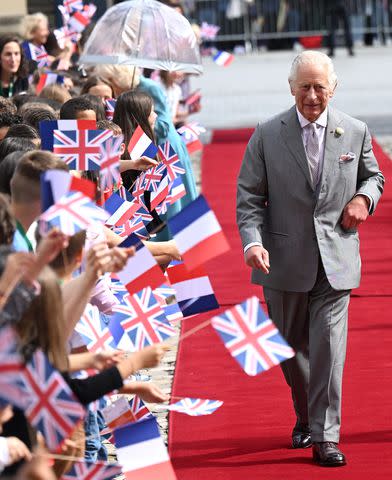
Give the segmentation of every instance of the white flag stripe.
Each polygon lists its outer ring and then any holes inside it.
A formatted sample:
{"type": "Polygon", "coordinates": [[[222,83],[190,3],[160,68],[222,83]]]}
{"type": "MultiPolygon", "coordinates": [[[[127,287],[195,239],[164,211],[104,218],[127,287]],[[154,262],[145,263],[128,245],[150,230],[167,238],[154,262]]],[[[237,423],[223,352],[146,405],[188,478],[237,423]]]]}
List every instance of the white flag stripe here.
{"type": "Polygon", "coordinates": [[[68,192],[72,177],[68,172],[59,170],[50,170],[45,173],[45,179],[51,182],[53,198],[55,203],[57,203],[59,199],[63,196],[68,192]]]}
{"type": "Polygon", "coordinates": [[[157,464],[170,461],[169,456],[161,437],[153,438],[153,439],[119,448],[117,448],[117,452],[118,462],[124,467],[124,471],[128,472],[134,470],[151,466],[157,464]]]}
{"type": "Polygon", "coordinates": [[[213,211],[210,210],[190,224],[174,236],[175,243],[176,243],[180,253],[184,253],[205,239],[221,231],[221,227],[219,224],[213,211]]]}
{"type": "Polygon", "coordinates": [[[144,273],[157,265],[157,264],[154,258],[147,248],[143,247],[135,253],[135,256],[131,257],[128,261],[125,267],[122,271],[118,272],[117,275],[122,283],[126,285],[144,273]]]}
{"type": "Polygon", "coordinates": [[[125,215],[130,208],[132,203],[125,201],[111,216],[106,223],[108,224],[106,225],[114,225],[120,220],[123,215],[125,215]]]}
{"type": "Polygon", "coordinates": [[[131,159],[135,160],[141,157],[146,149],[148,148],[151,143],[152,143],[150,138],[144,133],[139,139],[137,143],[135,145],[133,149],[130,153],[131,159]]]}
{"type": "Polygon", "coordinates": [[[204,277],[194,278],[177,283],[172,286],[175,288],[177,302],[195,298],[195,297],[199,297],[213,294],[212,286],[207,275],[204,277]]]}

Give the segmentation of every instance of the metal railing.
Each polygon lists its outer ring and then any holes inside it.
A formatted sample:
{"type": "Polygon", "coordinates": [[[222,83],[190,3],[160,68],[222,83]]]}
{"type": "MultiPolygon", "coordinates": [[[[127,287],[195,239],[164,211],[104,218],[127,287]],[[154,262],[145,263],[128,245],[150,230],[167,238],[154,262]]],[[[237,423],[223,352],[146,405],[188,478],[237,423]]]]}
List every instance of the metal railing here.
{"type": "MultiPolygon", "coordinates": [[[[219,26],[220,30],[214,42],[217,47],[231,48],[240,43],[249,49],[264,45],[268,48],[281,48],[290,47],[308,37],[321,37],[320,42],[325,41],[329,34],[333,17],[343,19],[342,15],[336,14],[336,7],[340,13],[346,12],[354,41],[370,44],[375,40],[383,44],[391,42],[392,27],[392,0],[183,0],[187,17],[199,24],[205,22],[219,26]]],[[[337,33],[342,33],[344,29],[340,28],[337,33]]]]}

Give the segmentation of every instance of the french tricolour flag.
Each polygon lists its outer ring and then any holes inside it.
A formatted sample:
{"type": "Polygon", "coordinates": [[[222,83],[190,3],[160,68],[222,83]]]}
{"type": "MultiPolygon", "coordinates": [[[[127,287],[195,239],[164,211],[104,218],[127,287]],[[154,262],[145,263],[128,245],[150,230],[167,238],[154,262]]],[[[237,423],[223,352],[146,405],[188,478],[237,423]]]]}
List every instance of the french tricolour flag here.
{"type": "Polygon", "coordinates": [[[219,305],[208,277],[202,266],[190,271],[188,271],[184,263],[180,261],[172,261],[167,270],[171,286],[174,288],[176,299],[184,317],[185,317],[219,308],[219,305]]]}
{"type": "Polygon", "coordinates": [[[39,122],[39,128],[41,139],[41,149],[46,150],[53,151],[53,134],[54,130],[68,131],[79,130],[96,130],[96,121],[92,120],[72,120],[46,120],[39,122]]]}
{"type": "Polygon", "coordinates": [[[175,216],[168,220],[169,227],[178,248],[186,266],[190,271],[207,261],[229,250],[229,245],[218,221],[214,213],[210,208],[204,197],[200,195],[175,216]]]}
{"type": "Polygon", "coordinates": [[[39,94],[44,87],[48,85],[57,83],[58,84],[63,84],[64,82],[64,77],[55,73],[51,72],[47,72],[49,73],[45,73],[41,74],[38,83],[36,87],[36,93],[39,94]]]}
{"type": "Polygon", "coordinates": [[[75,191],[79,191],[93,200],[95,199],[96,191],[96,185],[91,181],[73,176],[65,171],[52,169],[54,170],[49,170],[41,174],[41,211],[44,212],[53,205],[68,192],[72,190],[75,191]]]}
{"type": "Polygon", "coordinates": [[[150,158],[154,158],[158,151],[158,149],[147,135],[139,125],[135,131],[130,140],[128,147],[128,151],[130,154],[132,160],[135,160],[142,157],[142,156],[146,156],[150,158]]]}
{"type": "Polygon", "coordinates": [[[234,55],[230,54],[229,52],[223,51],[219,51],[213,58],[213,60],[217,65],[226,67],[230,65],[233,61],[234,59],[234,55]]]}
{"type": "Polygon", "coordinates": [[[142,421],[133,423],[114,430],[114,434],[117,457],[119,462],[122,466],[126,479],[133,480],[175,480],[176,478],[167,450],[160,435],[157,423],[154,417],[142,421]]]}
{"type": "Polygon", "coordinates": [[[134,213],[140,208],[140,204],[134,200],[131,202],[123,200],[118,194],[114,193],[105,201],[103,208],[111,214],[110,218],[106,221],[106,225],[113,226],[119,226],[123,225],[133,217],[134,213]]]}
{"type": "Polygon", "coordinates": [[[134,294],[149,286],[153,289],[161,285],[165,282],[165,278],[160,267],[153,256],[136,235],[132,234],[123,242],[118,246],[127,248],[128,247],[134,246],[136,249],[135,255],[129,258],[123,270],[117,273],[120,280],[125,286],[130,294],[134,294]]]}

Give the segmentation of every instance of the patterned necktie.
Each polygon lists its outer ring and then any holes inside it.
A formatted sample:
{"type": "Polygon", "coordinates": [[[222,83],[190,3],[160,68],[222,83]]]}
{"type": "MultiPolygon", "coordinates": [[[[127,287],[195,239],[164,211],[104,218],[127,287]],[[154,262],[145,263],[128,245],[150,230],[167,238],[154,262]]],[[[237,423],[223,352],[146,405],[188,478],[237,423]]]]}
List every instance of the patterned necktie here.
{"type": "Polygon", "coordinates": [[[316,129],[317,128],[315,123],[309,123],[306,127],[308,130],[306,149],[307,156],[311,174],[314,188],[318,185],[319,176],[319,144],[318,137],[316,129]]]}

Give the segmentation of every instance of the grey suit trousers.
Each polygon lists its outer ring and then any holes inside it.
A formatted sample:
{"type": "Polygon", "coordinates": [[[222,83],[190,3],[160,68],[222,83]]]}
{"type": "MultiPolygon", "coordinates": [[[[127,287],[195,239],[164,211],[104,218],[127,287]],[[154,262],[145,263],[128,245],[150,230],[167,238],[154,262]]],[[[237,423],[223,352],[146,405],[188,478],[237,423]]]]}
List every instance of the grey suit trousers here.
{"type": "Polygon", "coordinates": [[[288,342],[297,352],[295,358],[285,361],[281,366],[286,380],[291,389],[295,412],[300,423],[310,425],[313,442],[322,442],[326,441],[339,442],[341,415],[342,376],[346,353],[348,308],[351,290],[333,290],[328,281],[320,259],[316,283],[309,292],[287,292],[264,287],[264,293],[270,317],[288,342]]]}

